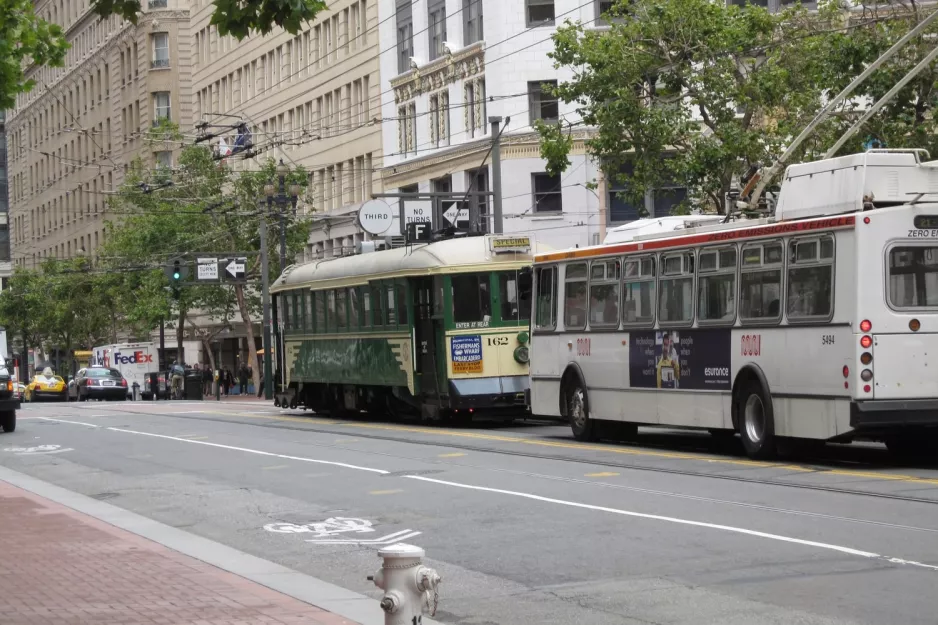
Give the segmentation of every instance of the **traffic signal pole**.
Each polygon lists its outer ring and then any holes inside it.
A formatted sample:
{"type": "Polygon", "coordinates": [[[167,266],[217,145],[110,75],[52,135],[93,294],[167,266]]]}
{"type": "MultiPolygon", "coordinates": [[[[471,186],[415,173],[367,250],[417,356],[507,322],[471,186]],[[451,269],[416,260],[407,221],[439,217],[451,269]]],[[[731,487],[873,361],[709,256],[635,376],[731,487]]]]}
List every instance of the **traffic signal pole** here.
{"type": "Polygon", "coordinates": [[[262,295],[263,335],[263,347],[264,355],[263,359],[264,383],[263,381],[265,399],[269,400],[273,398],[271,349],[271,318],[269,284],[269,266],[267,236],[267,213],[262,211],[259,230],[260,240],[262,295]]]}

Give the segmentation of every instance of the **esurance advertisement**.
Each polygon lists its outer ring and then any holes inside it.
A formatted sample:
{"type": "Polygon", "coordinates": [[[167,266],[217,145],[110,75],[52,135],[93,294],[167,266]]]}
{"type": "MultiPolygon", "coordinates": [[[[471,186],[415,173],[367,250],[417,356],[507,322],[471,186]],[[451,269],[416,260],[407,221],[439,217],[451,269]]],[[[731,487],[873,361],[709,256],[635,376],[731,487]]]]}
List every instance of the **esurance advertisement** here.
{"type": "Polygon", "coordinates": [[[629,347],[630,386],[642,388],[711,390],[726,390],[731,388],[730,369],[730,344],[731,334],[729,330],[657,330],[659,331],[630,332],[629,347]]]}

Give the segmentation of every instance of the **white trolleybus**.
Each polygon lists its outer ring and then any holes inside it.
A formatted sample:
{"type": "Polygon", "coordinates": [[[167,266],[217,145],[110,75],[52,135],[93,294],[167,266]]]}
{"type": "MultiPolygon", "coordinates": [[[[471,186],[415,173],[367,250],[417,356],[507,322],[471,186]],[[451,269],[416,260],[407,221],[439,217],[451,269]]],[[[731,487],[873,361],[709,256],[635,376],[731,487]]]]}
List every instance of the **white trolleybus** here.
{"type": "Polygon", "coordinates": [[[722,223],[722,218],[702,220],[671,232],[633,236],[614,230],[600,246],[537,255],[535,261],[536,306],[530,360],[532,413],[567,417],[578,440],[595,440],[611,422],[619,433],[633,434],[639,425],[704,428],[717,435],[738,432],[750,458],[771,457],[779,437],[845,442],[857,439],[883,440],[893,452],[917,454],[938,448],[938,161],[930,162],[924,151],[875,151],[788,167],[773,218],[722,223]]]}

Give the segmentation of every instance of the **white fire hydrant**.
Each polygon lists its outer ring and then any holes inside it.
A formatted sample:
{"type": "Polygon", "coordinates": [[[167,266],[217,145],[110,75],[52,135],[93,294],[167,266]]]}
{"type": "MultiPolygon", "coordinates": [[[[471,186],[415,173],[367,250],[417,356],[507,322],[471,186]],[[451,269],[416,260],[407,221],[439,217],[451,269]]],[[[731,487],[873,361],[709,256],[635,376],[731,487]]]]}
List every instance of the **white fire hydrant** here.
{"type": "Polygon", "coordinates": [[[425,555],[425,551],[418,547],[401,543],[393,545],[379,551],[378,555],[383,559],[382,567],[371,579],[377,587],[385,591],[380,604],[385,613],[385,625],[418,625],[422,623],[422,616],[426,608],[431,616],[435,615],[438,601],[438,587],[441,581],[440,575],[433,569],[422,565],[421,560],[425,555]]]}

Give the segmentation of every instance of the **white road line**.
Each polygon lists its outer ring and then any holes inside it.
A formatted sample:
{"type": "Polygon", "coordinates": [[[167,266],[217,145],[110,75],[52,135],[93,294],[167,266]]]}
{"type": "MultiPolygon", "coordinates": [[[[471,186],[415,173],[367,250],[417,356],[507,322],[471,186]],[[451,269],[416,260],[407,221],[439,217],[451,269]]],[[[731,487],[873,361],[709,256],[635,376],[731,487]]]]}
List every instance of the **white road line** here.
{"type": "Polygon", "coordinates": [[[565,506],[626,516],[718,530],[834,551],[856,556],[902,564],[938,571],[938,566],[905,559],[896,558],[843,546],[801,539],[737,527],[666,516],[643,513],[552,498],[522,492],[478,486],[413,475],[403,477],[420,481],[466,489],[506,495],[565,506]]]}
{"type": "Polygon", "coordinates": [[[42,420],[63,423],[75,424],[84,426],[92,428],[98,428],[102,426],[94,424],[76,421],[72,420],[51,418],[47,417],[36,417],[42,420]]]}
{"type": "Polygon", "coordinates": [[[106,428],[113,431],[177,441],[192,444],[196,444],[265,456],[318,464],[336,466],[380,474],[388,474],[389,472],[384,470],[338,462],[313,459],[309,458],[280,454],[258,450],[203,441],[145,432],[113,427],[106,428]]]}

